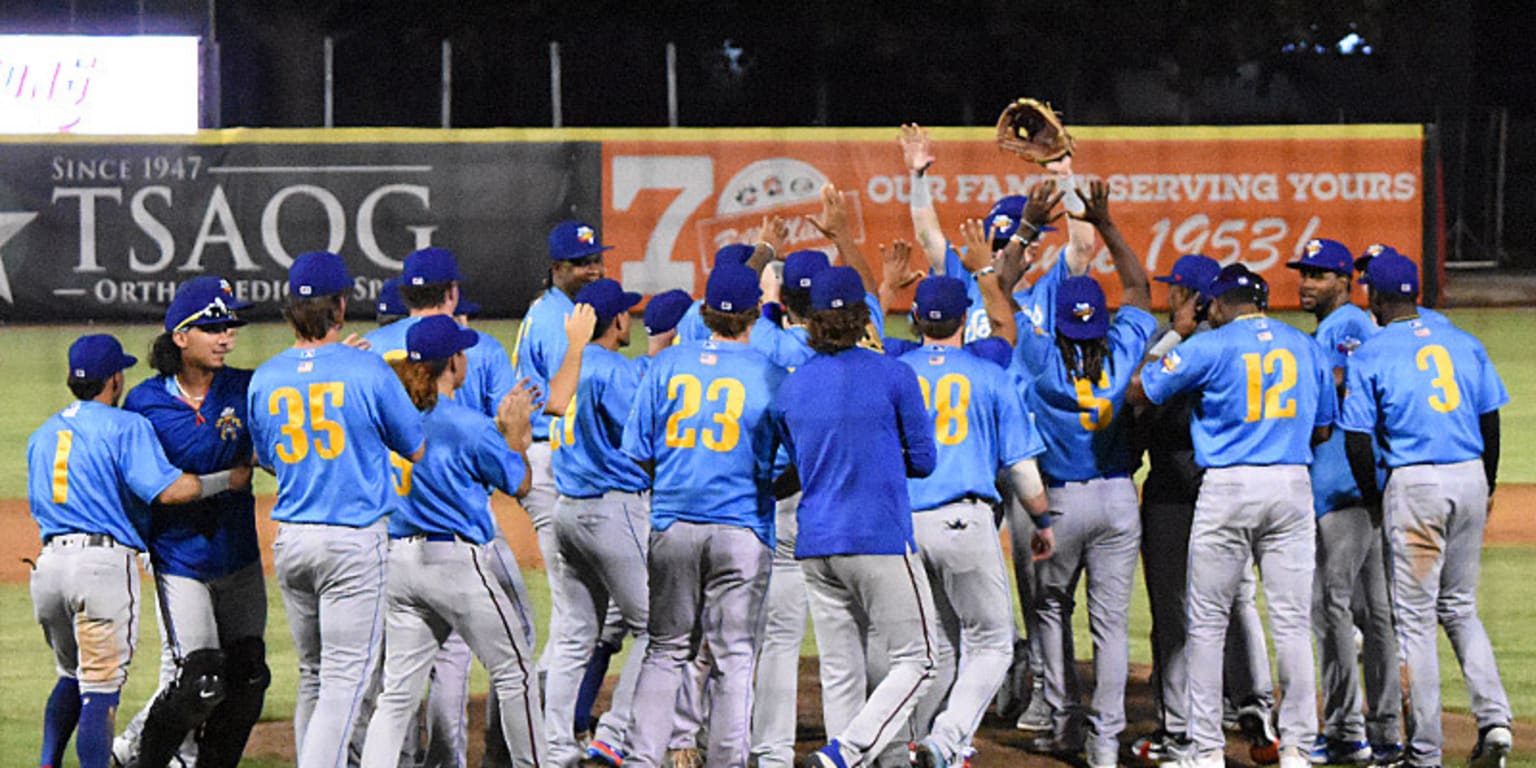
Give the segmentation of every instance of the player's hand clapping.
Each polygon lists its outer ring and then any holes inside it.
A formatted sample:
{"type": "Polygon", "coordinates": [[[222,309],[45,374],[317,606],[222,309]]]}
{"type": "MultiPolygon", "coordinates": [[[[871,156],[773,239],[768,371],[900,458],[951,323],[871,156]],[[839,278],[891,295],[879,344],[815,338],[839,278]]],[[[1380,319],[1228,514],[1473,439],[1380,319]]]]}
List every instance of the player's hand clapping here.
{"type": "Polygon", "coordinates": [[[497,428],[505,437],[509,446],[516,451],[525,452],[532,444],[530,419],[533,407],[533,391],[528,387],[529,381],[525,378],[504,397],[498,405],[496,420],[497,428]]]}

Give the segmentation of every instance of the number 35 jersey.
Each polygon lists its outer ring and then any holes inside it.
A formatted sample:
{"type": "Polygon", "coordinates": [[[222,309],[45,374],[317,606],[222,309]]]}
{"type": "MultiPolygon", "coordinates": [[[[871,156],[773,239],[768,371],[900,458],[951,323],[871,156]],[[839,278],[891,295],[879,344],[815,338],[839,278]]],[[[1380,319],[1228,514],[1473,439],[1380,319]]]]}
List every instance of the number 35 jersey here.
{"type": "Polygon", "coordinates": [[[259,463],[274,470],[279,485],[272,519],[282,522],[367,527],[384,515],[388,495],[395,492],[387,471],[389,450],[410,457],[423,443],[422,419],[392,368],[378,355],[336,343],[312,349],[286,349],[259,367],[252,377],[248,400],[251,438],[259,463]]]}
{"type": "Polygon", "coordinates": [[[1182,392],[1196,392],[1191,431],[1198,465],[1208,468],[1242,465],[1310,465],[1314,456],[1310,443],[1313,427],[1333,424],[1338,408],[1331,370],[1323,360],[1320,345],[1310,336],[1286,324],[1261,315],[1246,315],[1210,332],[1198,334],[1178,345],[1160,360],[1146,363],[1141,378],[1147,398],[1157,405],[1182,392]]]}
{"type": "Polygon", "coordinates": [[[1392,468],[1415,464],[1444,464],[1479,459],[1484,448],[1478,417],[1502,407],[1510,399],[1482,344],[1476,338],[1449,325],[1409,317],[1389,324],[1358,348],[1349,361],[1340,427],[1347,431],[1375,434],[1383,446],[1386,465],[1392,468]]]}
{"type": "Polygon", "coordinates": [[[646,375],[624,429],[622,447],[624,454],[638,462],[655,461],[652,507],[652,529],[664,530],[675,521],[728,524],[751,529],[767,547],[775,547],[774,502],[771,488],[777,440],[768,411],[786,374],[759,351],[740,343],[706,341],[685,342],[659,352],[646,375]]]}

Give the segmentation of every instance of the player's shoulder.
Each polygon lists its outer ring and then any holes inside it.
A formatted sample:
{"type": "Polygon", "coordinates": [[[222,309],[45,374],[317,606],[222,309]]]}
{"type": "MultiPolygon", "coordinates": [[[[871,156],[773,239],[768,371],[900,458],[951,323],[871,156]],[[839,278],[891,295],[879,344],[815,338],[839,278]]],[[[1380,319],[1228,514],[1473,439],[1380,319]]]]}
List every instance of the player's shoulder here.
{"type": "Polygon", "coordinates": [[[122,406],[124,410],[136,412],[165,403],[172,399],[167,390],[167,382],[165,376],[157,374],[144,379],[129,390],[124,396],[122,406]]]}
{"type": "Polygon", "coordinates": [[[482,330],[475,329],[477,336],[477,342],[471,349],[485,355],[493,355],[497,353],[504,355],[506,354],[505,347],[496,337],[482,330]]]}
{"type": "MultiPolygon", "coordinates": [[[[447,437],[471,436],[479,434],[487,424],[494,428],[494,420],[489,416],[453,398],[440,397],[432,409],[423,414],[423,427],[432,427],[447,437]]],[[[454,444],[458,441],[454,440],[448,444],[454,444]]]]}

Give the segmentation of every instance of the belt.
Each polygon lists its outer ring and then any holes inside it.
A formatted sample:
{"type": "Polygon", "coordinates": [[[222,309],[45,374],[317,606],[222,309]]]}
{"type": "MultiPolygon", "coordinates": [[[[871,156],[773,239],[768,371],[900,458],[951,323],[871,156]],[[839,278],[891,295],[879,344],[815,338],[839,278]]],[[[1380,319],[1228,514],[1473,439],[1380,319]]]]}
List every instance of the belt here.
{"type": "Polygon", "coordinates": [[[94,547],[111,547],[120,545],[110,534],[98,533],[87,534],[81,533],[73,534],[60,534],[48,537],[43,543],[46,545],[94,547]]]}
{"type": "Polygon", "coordinates": [[[1047,479],[1045,483],[1046,487],[1054,489],[1062,488],[1069,484],[1090,482],[1096,480],[1120,479],[1129,478],[1130,474],[1126,472],[1114,472],[1086,479],[1069,481],[1063,480],[1047,479]]]}
{"type": "Polygon", "coordinates": [[[422,533],[418,534],[391,537],[397,541],[418,542],[454,542],[461,539],[456,534],[446,533],[422,533]]]}
{"type": "Polygon", "coordinates": [[[968,503],[990,506],[996,503],[995,501],[974,493],[969,493],[962,496],[948,500],[937,505],[916,511],[921,512],[939,508],[950,505],[968,503]]]}
{"type": "Polygon", "coordinates": [[[607,492],[589,495],[576,495],[561,493],[559,495],[565,498],[576,500],[592,500],[601,499],[611,493],[617,494],[644,495],[648,493],[648,489],[634,490],[615,489],[607,492]]]}

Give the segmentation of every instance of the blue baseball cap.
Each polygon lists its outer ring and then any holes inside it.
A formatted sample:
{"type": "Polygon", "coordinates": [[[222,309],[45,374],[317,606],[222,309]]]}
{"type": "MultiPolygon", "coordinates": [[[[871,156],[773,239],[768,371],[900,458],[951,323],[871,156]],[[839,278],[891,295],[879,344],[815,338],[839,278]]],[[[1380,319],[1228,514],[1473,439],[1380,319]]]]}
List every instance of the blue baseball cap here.
{"type": "Polygon", "coordinates": [[[1372,258],[1366,266],[1361,282],[1382,293],[1412,297],[1417,295],[1420,287],[1418,266],[1406,257],[1394,252],[1383,253],[1372,258]]]}
{"type": "Polygon", "coordinates": [[[842,309],[860,304],[866,294],[862,280],[857,271],[849,267],[841,266],[828,268],[816,274],[811,284],[811,296],[813,309],[819,310],[842,309]]]}
{"type": "Polygon", "coordinates": [[[785,259],[783,278],[785,288],[796,290],[809,290],[813,283],[813,277],[822,271],[830,268],[830,261],[824,252],[817,250],[800,250],[788,254],[785,259]]]}
{"type": "Polygon", "coordinates": [[[288,283],[291,294],[303,297],[318,297],[346,292],[352,285],[344,260],[337,254],[324,251],[316,251],[303,254],[296,258],[289,270],[288,283]]]}
{"type": "Polygon", "coordinates": [[[1057,331],[1067,338],[1077,340],[1092,340],[1106,337],[1109,326],[1109,314],[1103,289],[1095,279],[1086,276],[1065,279],[1057,289],[1055,316],[1057,331]]]}
{"type": "Polygon", "coordinates": [[[405,258],[403,272],[403,285],[418,286],[430,284],[462,281],[463,277],[457,269],[456,258],[451,251],[440,248],[426,248],[415,251],[405,258]]]}
{"type": "Polygon", "coordinates": [[[1252,272],[1244,264],[1234,263],[1223,268],[1205,291],[1205,295],[1209,298],[1214,299],[1236,288],[1253,288],[1267,295],[1269,286],[1262,276],[1252,272]]]}
{"type": "Polygon", "coordinates": [[[237,300],[229,282],[223,278],[211,275],[194,278],[179,286],[164,318],[164,328],[168,331],[180,331],[189,327],[219,324],[238,327],[248,324],[236,317],[235,312],[252,305],[237,300]]]}
{"type": "Polygon", "coordinates": [[[705,304],[712,309],[722,312],[738,313],[757,306],[762,294],[757,273],[744,265],[728,264],[720,264],[711,272],[706,287],[705,304]]]}
{"type": "Polygon", "coordinates": [[[716,251],[713,260],[713,266],[718,267],[726,263],[745,264],[756,250],[754,246],[743,244],[729,244],[716,251]]]}
{"type": "Polygon", "coordinates": [[[548,237],[548,250],[550,259],[556,261],[575,260],[598,254],[611,249],[601,243],[594,228],[587,224],[576,220],[567,220],[559,223],[551,231],[548,237]]]}
{"type": "MultiPolygon", "coordinates": [[[[984,228],[990,235],[993,241],[1008,240],[1016,233],[1023,218],[1023,213],[1029,198],[1023,195],[1010,195],[999,199],[991,208],[984,221],[984,228]]],[[[1056,227],[1042,226],[1039,231],[1046,232],[1056,231],[1056,227]]]]}
{"type": "Polygon", "coordinates": [[[928,277],[918,284],[915,295],[913,313],[918,319],[940,321],[964,317],[971,303],[964,282],[956,278],[942,275],[928,277]]]}
{"type": "Polygon", "coordinates": [[[481,305],[465,298],[461,296],[452,314],[456,316],[465,315],[477,315],[481,309],[481,305]]]}
{"type": "Polygon", "coordinates": [[[1359,257],[1354,260],[1354,267],[1356,271],[1364,273],[1369,263],[1374,257],[1387,254],[1402,255],[1398,250],[1389,245],[1378,243],[1367,246],[1359,257]]]}
{"type": "Polygon", "coordinates": [[[1179,258],[1168,275],[1155,277],[1154,280],[1172,285],[1180,285],[1195,291],[1203,293],[1222,268],[1217,261],[1201,254],[1186,254],[1179,258]]]}
{"type": "Polygon", "coordinates": [[[460,326],[452,317],[445,315],[431,315],[423,318],[410,327],[406,334],[406,350],[408,358],[413,361],[429,361],[446,359],[477,344],[479,336],[477,332],[460,326]]]}
{"type": "Polygon", "coordinates": [[[575,298],[575,302],[587,304],[593,307],[599,325],[634,307],[643,299],[642,294],[624,291],[617,281],[607,278],[603,278],[588,284],[581,289],[575,298]]]}
{"type": "Polygon", "coordinates": [[[376,299],[376,313],[383,315],[409,315],[409,309],[404,303],[400,293],[400,288],[403,278],[398,276],[385,280],[381,286],[376,299]]]}
{"type": "Polygon", "coordinates": [[[70,373],[69,378],[84,380],[103,380],[124,369],[134,366],[138,359],[124,353],[120,344],[116,338],[107,334],[93,334],[79,337],[70,347],[68,355],[70,373]]]}
{"type": "Polygon", "coordinates": [[[652,296],[643,314],[643,324],[648,335],[657,335],[674,329],[692,304],[693,300],[687,292],[677,289],[652,296]]]}
{"type": "Polygon", "coordinates": [[[1287,263],[1287,267],[1293,269],[1310,268],[1328,271],[1347,276],[1352,276],[1354,272],[1354,263],[1353,256],[1345,245],[1337,241],[1328,239],[1311,239],[1303,247],[1303,254],[1301,259],[1287,263]]]}

